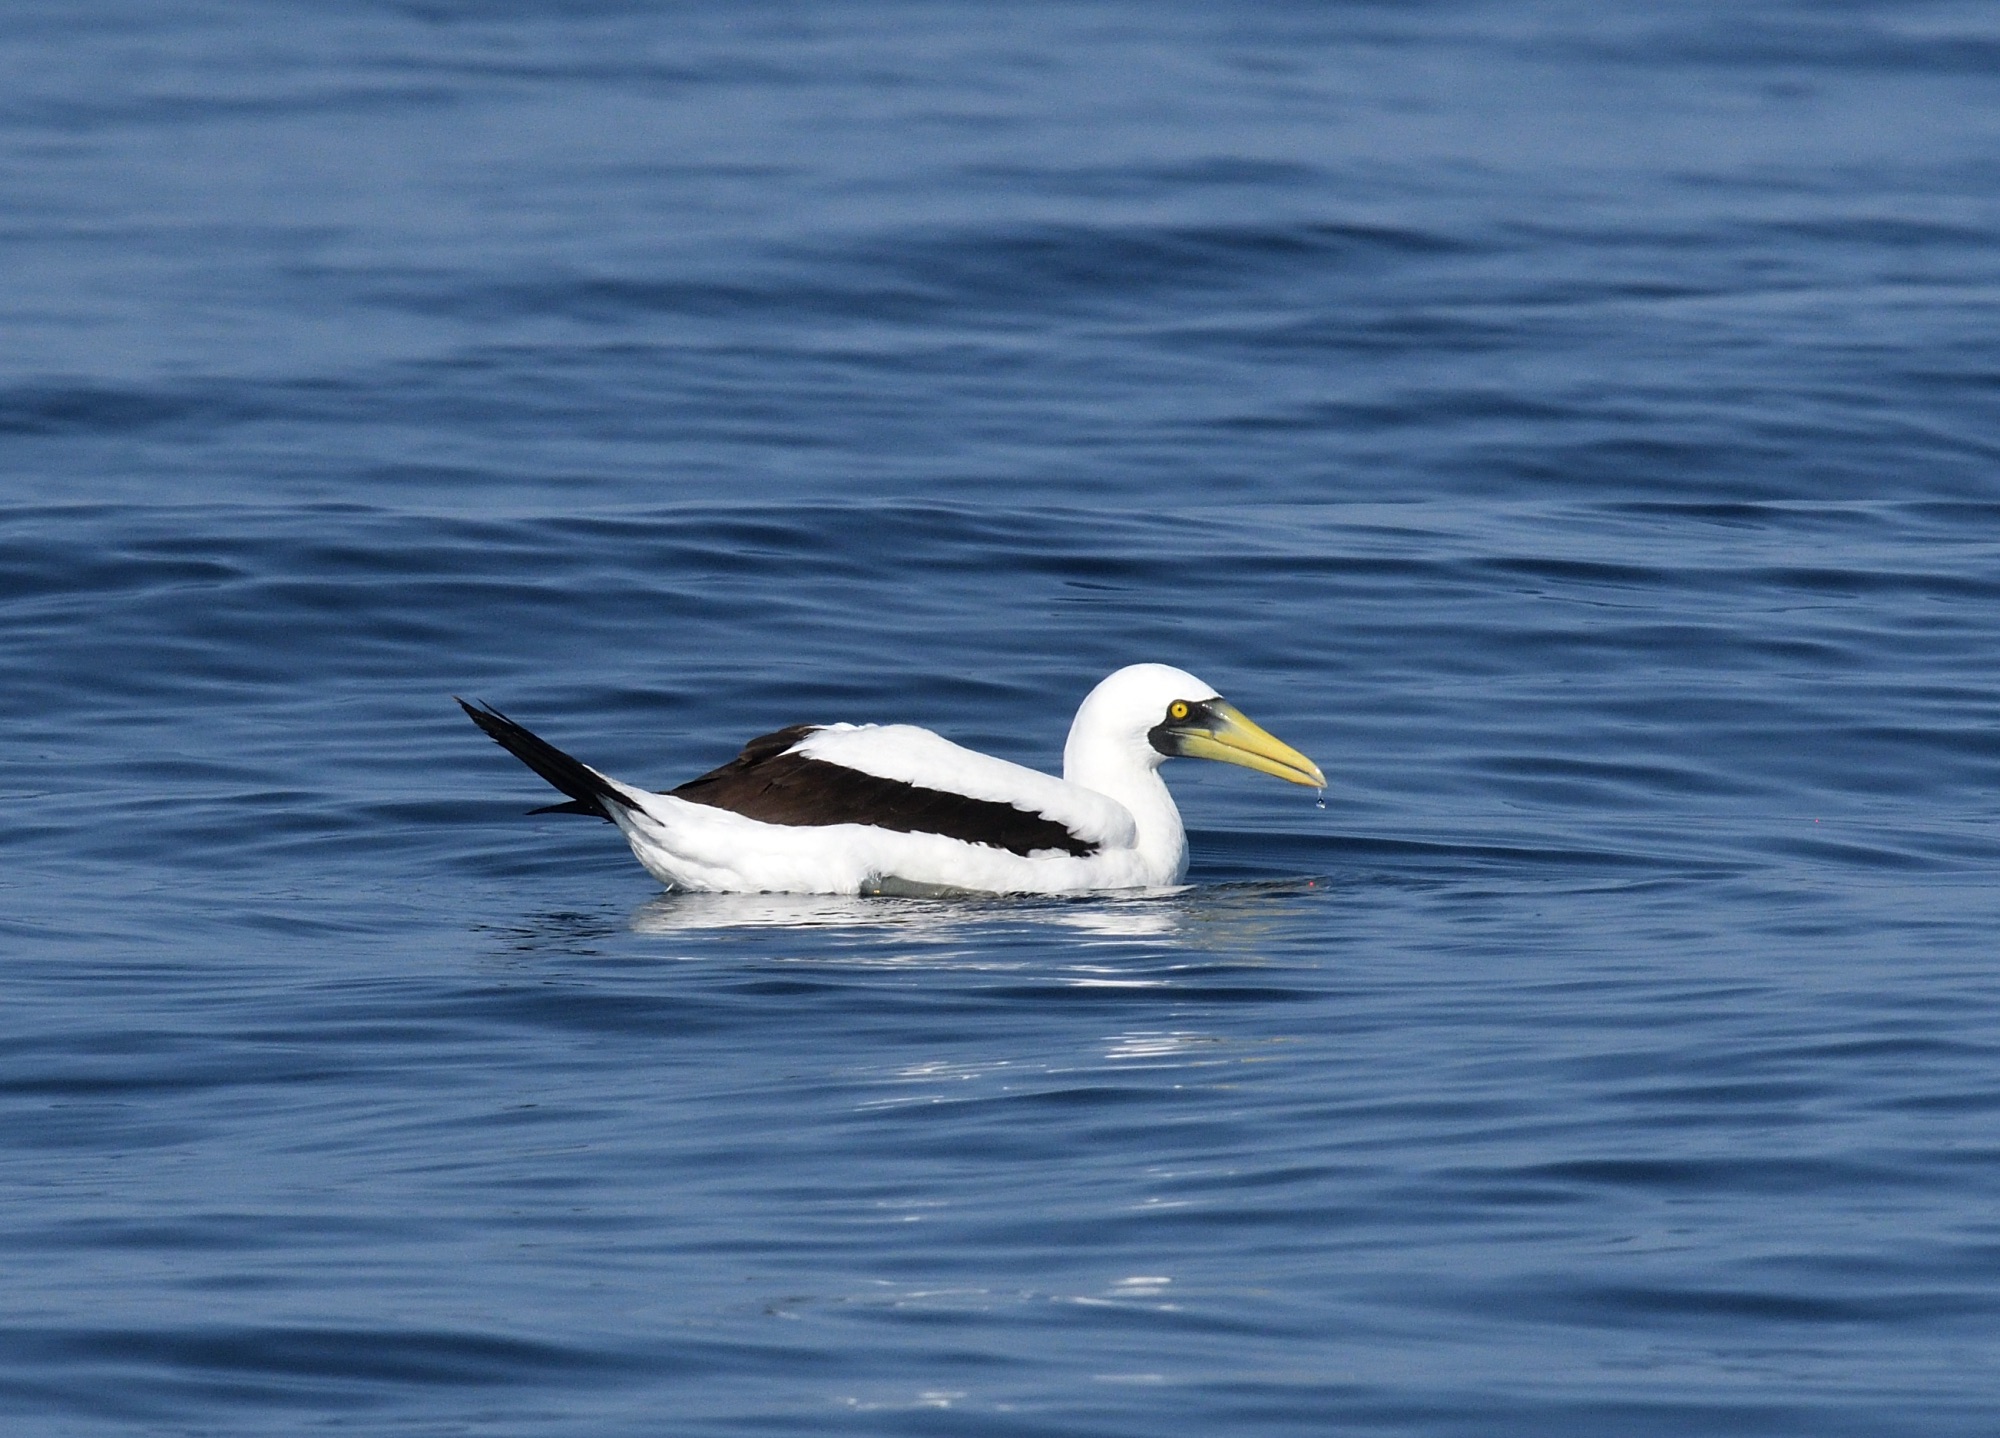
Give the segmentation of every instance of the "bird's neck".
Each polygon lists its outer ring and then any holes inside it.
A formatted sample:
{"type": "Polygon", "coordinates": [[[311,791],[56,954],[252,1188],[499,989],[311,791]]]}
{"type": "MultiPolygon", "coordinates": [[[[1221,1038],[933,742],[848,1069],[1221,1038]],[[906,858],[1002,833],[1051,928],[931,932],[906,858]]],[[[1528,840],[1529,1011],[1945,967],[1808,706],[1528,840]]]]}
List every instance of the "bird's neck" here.
{"type": "Polygon", "coordinates": [[[1137,849],[1153,883],[1164,885],[1178,883],[1185,874],[1187,859],[1185,834],[1179,811],[1155,764],[1113,745],[1093,743],[1073,735],[1064,755],[1064,779],[1117,801],[1131,813],[1137,830],[1137,849]]]}

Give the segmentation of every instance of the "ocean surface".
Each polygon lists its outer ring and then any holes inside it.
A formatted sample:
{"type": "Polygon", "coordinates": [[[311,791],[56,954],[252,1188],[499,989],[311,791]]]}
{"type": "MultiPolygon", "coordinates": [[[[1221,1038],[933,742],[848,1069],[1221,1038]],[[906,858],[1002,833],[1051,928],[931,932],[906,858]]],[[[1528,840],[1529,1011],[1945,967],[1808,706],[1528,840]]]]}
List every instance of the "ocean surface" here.
{"type": "Polygon", "coordinates": [[[2000,17],[1991,3],[870,4],[17,2],[0,11],[0,1428],[19,1435],[1356,1435],[1402,1438],[2000,1433],[2000,17]],[[605,826],[523,813],[556,797],[467,723],[451,696],[488,700],[607,772],[665,789],[793,721],[913,721],[1014,760],[1055,768],[1074,704],[1109,669],[1143,659],[1189,667],[1329,773],[1327,797],[1222,765],[1170,767],[1194,846],[1189,886],[1168,896],[954,902],[663,895],[605,826]]]}

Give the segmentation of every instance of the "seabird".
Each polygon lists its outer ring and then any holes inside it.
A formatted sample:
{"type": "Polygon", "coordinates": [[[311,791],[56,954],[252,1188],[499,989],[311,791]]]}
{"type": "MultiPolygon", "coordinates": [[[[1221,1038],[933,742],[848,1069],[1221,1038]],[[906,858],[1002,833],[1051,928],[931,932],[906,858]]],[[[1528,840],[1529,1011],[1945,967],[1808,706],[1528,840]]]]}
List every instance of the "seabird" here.
{"type": "Polygon", "coordinates": [[[593,770],[489,707],[458,701],[475,724],[570,800],[538,811],[593,815],[616,824],[645,869],[672,890],[843,894],[1076,893],[1173,885],[1186,874],[1187,844],[1178,810],[1158,771],[1168,757],[1219,759],[1322,790],[1327,782],[1317,764],[1262,730],[1199,678],[1167,665],[1141,664],[1120,669],[1095,686],[1077,711],[1065,745],[1063,779],[961,747],[926,729],[907,725],[799,724],[751,740],[733,760],[666,793],[647,792],[593,770]]]}

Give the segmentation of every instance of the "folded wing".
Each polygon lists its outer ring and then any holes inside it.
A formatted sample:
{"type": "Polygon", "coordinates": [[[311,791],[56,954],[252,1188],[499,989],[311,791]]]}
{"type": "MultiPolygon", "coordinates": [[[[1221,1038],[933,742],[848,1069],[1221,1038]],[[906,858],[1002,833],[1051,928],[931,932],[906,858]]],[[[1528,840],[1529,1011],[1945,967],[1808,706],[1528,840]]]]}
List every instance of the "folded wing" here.
{"type": "Polygon", "coordinates": [[[792,826],[860,824],[898,832],[933,834],[1029,856],[1058,853],[1083,858],[1133,842],[1131,817],[1116,803],[1050,776],[962,748],[929,731],[911,726],[795,726],[752,740],[734,760],[671,791],[673,797],[734,812],[765,823],[792,826]]]}

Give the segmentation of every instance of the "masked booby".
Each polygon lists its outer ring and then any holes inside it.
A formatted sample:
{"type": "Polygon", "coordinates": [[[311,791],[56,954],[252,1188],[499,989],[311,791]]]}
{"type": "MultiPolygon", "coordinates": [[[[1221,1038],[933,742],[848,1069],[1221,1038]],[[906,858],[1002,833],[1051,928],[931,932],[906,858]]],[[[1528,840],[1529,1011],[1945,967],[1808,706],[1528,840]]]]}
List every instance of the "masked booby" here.
{"type": "Polygon", "coordinates": [[[1096,685],[1078,709],[1065,745],[1063,779],[961,747],[928,730],[908,725],[800,724],[753,739],[731,761],[666,793],[645,791],[591,769],[493,709],[458,701],[475,724],[570,800],[539,811],[594,815],[615,824],[647,871],[672,890],[840,894],[977,892],[1062,894],[1173,885],[1186,874],[1187,848],[1182,821],[1159,771],[1167,757],[1213,758],[1323,790],[1326,781],[1317,764],[1267,733],[1195,676],[1162,664],[1123,667],[1096,685]]]}

